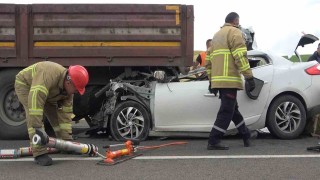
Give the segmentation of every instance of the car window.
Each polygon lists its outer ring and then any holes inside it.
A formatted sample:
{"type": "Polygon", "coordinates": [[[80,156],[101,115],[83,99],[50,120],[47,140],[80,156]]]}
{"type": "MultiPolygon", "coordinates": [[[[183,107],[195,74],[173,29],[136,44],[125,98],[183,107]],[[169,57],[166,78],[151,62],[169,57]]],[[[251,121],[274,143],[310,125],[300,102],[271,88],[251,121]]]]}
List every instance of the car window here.
{"type": "Polygon", "coordinates": [[[251,68],[253,68],[269,64],[269,62],[265,57],[259,56],[252,56],[250,57],[250,56],[248,57],[249,63],[251,68]]]}

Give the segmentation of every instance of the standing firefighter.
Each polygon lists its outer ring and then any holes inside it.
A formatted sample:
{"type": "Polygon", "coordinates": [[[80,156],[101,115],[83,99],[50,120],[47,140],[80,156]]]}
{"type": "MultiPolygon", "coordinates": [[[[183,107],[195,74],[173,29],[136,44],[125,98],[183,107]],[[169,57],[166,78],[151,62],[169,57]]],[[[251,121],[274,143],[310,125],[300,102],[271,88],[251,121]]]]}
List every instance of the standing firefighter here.
{"type": "MultiPolygon", "coordinates": [[[[26,114],[27,124],[29,137],[31,141],[36,128],[44,128],[43,121],[43,115],[46,115],[57,137],[66,140],[72,140],[72,135],[71,122],[73,93],[79,92],[82,96],[85,91],[85,86],[87,85],[89,78],[87,70],[82,66],[79,65],[71,66],[67,69],[57,63],[46,61],[44,62],[39,62],[24,69],[17,74],[15,82],[15,90],[19,100],[24,107],[26,114]]],[[[36,163],[45,166],[52,165],[52,159],[47,155],[47,151],[45,147],[34,145],[30,143],[33,153],[34,158],[36,163]]]]}
{"type": "Polygon", "coordinates": [[[210,150],[228,150],[230,147],[220,144],[220,139],[225,133],[231,121],[232,120],[243,138],[244,144],[246,147],[250,146],[249,140],[250,136],[250,132],[246,126],[243,118],[238,109],[237,96],[237,91],[243,89],[243,83],[240,74],[241,72],[249,84],[251,92],[255,87],[253,76],[246,56],[247,52],[246,45],[241,30],[238,29],[239,23],[239,14],[232,12],[226,16],[225,23],[221,28],[214,36],[212,40],[212,45],[208,53],[209,54],[207,65],[208,70],[207,71],[211,84],[210,88],[219,90],[221,102],[220,108],[210,134],[207,149],[210,150]]]}

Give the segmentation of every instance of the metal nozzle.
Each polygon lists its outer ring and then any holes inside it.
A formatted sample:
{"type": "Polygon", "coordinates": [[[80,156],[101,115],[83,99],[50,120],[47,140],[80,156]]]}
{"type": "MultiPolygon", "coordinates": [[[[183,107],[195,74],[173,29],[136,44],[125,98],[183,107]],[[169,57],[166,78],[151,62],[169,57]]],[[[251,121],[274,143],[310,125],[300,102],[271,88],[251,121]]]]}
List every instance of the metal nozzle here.
{"type": "Polygon", "coordinates": [[[49,141],[49,137],[45,131],[41,129],[37,128],[36,128],[35,132],[37,133],[33,136],[32,141],[32,143],[35,145],[46,145],[49,141]]]}
{"type": "Polygon", "coordinates": [[[32,143],[35,145],[41,145],[41,137],[37,134],[35,134],[32,139],[32,143]]]}

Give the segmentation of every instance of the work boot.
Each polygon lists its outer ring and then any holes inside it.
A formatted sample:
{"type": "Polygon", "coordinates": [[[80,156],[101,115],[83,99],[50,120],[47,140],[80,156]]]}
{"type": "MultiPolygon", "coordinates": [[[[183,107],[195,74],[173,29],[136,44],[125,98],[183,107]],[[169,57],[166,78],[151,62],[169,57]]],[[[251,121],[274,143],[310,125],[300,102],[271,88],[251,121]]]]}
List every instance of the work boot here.
{"type": "Polygon", "coordinates": [[[251,144],[249,138],[243,138],[244,147],[250,147],[251,144]]]}
{"type": "Polygon", "coordinates": [[[222,143],[218,143],[214,145],[208,144],[207,146],[207,150],[227,150],[230,148],[228,146],[224,145],[220,144],[222,143]]]}
{"type": "Polygon", "coordinates": [[[38,164],[42,166],[48,166],[52,165],[52,158],[47,155],[48,154],[44,154],[39,156],[38,156],[34,158],[36,164],[38,164]]]}
{"type": "Polygon", "coordinates": [[[251,133],[250,131],[250,136],[248,139],[247,137],[243,138],[244,146],[245,147],[250,147],[251,146],[250,139],[254,139],[257,138],[258,134],[258,132],[256,131],[252,131],[251,133]]]}

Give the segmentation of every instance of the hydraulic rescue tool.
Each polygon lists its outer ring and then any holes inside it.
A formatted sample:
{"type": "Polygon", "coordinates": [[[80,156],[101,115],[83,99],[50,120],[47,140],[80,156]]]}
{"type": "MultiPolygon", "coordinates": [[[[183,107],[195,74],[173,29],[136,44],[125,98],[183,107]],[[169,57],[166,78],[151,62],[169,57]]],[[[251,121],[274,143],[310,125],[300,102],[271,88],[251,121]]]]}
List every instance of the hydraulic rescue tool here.
{"type": "Polygon", "coordinates": [[[143,154],[140,154],[136,153],[136,149],[135,145],[137,145],[140,143],[138,142],[134,142],[129,140],[122,144],[117,144],[104,146],[103,148],[107,149],[103,160],[98,162],[99,165],[112,165],[117,164],[124,161],[128,160],[141,155],[143,154]],[[125,146],[125,148],[120,150],[112,151],[111,150],[112,147],[118,147],[120,146],[125,146]]]}
{"type": "Polygon", "coordinates": [[[103,160],[98,162],[97,164],[102,165],[114,165],[125,161],[142,155],[141,153],[137,153],[139,149],[140,150],[150,150],[155,149],[166,146],[187,144],[187,142],[176,142],[170,143],[154,146],[138,146],[140,142],[128,140],[123,144],[117,144],[104,146],[103,148],[107,149],[105,155],[105,156],[98,154],[99,156],[104,158],[103,160]],[[125,148],[119,150],[111,151],[111,148],[115,147],[119,147],[120,146],[125,146],[125,148]]]}
{"type": "MultiPolygon", "coordinates": [[[[21,147],[23,148],[15,149],[1,149],[0,152],[0,159],[14,159],[25,156],[30,156],[34,155],[32,153],[31,147],[21,147]]],[[[60,151],[56,149],[48,147],[47,149],[48,153],[56,153],[60,151]]]]}
{"type": "Polygon", "coordinates": [[[32,141],[33,144],[38,145],[47,146],[45,147],[53,148],[64,151],[69,152],[84,154],[88,154],[90,156],[96,156],[98,151],[98,147],[92,144],[85,144],[77,142],[68,141],[54,138],[48,136],[44,130],[40,129],[36,129],[36,134],[33,136],[32,141]]]}
{"type": "MultiPolygon", "coordinates": [[[[54,138],[48,136],[44,130],[40,129],[36,129],[36,134],[32,137],[32,144],[46,146],[48,150],[48,153],[54,153],[59,151],[63,151],[81,154],[87,154],[90,156],[99,156],[103,159],[96,164],[103,165],[114,165],[120,163],[138,156],[142,155],[141,153],[137,153],[138,150],[150,150],[155,149],[166,146],[187,144],[187,142],[176,142],[159,145],[153,146],[139,146],[139,141],[133,141],[129,140],[122,144],[115,144],[102,147],[106,149],[105,156],[98,152],[98,147],[92,144],[85,144],[77,142],[68,141],[54,138]],[[122,146],[126,147],[123,149],[112,151],[111,148],[118,147],[122,146]]],[[[25,147],[27,148],[13,149],[7,149],[0,150],[0,158],[19,158],[17,157],[32,155],[31,147],[25,147]]]]}

